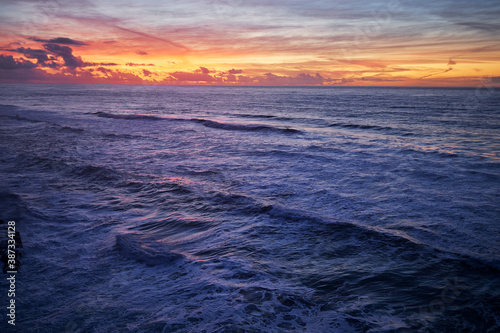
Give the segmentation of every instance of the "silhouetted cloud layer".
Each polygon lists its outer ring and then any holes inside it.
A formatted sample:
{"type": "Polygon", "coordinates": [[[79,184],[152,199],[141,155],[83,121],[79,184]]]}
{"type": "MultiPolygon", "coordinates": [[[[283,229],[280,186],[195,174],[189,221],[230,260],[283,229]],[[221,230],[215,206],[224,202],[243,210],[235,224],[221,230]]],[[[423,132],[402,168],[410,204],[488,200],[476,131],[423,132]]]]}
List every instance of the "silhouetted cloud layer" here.
{"type": "Polygon", "coordinates": [[[33,68],[37,66],[37,64],[31,62],[26,60],[21,59],[19,60],[14,59],[13,56],[9,56],[1,55],[0,53],[0,69],[14,70],[19,69],[28,69],[33,68]]]}
{"type": "Polygon", "coordinates": [[[21,48],[13,49],[8,49],[7,51],[20,53],[22,54],[28,58],[33,59],[37,59],[38,63],[41,64],[49,60],[49,52],[39,49],[35,49],[20,47],[21,48]]]}
{"type": "Polygon", "coordinates": [[[49,52],[55,55],[62,57],[64,61],[65,66],[74,69],[78,67],[82,67],[85,65],[80,57],[76,57],[71,53],[73,52],[71,48],[67,46],[62,46],[58,44],[43,44],[43,47],[49,52]]]}
{"type": "Polygon", "coordinates": [[[29,37],[28,39],[39,42],[47,43],[60,44],[68,45],[83,46],[89,45],[89,44],[69,38],[63,37],[59,37],[51,39],[44,39],[33,37],[29,37]]]}

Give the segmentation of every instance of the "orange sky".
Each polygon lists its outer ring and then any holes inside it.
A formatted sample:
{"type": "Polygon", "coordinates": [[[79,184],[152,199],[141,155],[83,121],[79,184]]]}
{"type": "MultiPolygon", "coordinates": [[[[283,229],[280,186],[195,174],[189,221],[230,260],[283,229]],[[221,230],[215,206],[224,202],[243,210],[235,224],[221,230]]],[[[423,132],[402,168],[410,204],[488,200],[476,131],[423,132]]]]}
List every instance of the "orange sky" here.
{"type": "Polygon", "coordinates": [[[26,1],[0,0],[3,9],[0,15],[0,82],[71,83],[191,84],[262,85],[366,85],[403,86],[467,86],[498,85],[500,81],[500,42],[500,1],[486,1],[476,4],[466,1],[389,0],[383,1],[329,1],[259,0],[255,1],[227,0],[164,1],[152,0],[137,2],[115,0],[107,1],[26,1]]]}

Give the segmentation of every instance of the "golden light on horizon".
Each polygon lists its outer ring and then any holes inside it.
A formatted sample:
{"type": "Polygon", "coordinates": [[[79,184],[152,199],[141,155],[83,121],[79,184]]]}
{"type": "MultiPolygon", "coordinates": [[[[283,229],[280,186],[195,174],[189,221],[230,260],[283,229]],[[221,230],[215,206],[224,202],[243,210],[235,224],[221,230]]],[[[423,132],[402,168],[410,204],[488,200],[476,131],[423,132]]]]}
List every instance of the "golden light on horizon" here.
{"type": "Polygon", "coordinates": [[[178,3],[169,7],[148,7],[148,2],[131,9],[113,1],[84,8],[73,3],[57,5],[50,9],[23,2],[8,4],[9,10],[0,14],[1,22],[0,82],[66,82],[73,75],[71,82],[94,83],[118,83],[123,76],[123,83],[139,82],[161,84],[262,84],[295,85],[446,85],[452,86],[473,85],[485,78],[495,78],[490,82],[496,85],[500,72],[497,63],[500,51],[496,30],[500,23],[491,9],[487,10],[476,5],[468,7],[468,20],[464,21],[455,13],[422,1],[409,3],[380,1],[367,3],[365,8],[342,2],[320,1],[300,6],[270,0],[255,6],[243,3],[232,5],[200,0],[198,6],[178,3]]]}

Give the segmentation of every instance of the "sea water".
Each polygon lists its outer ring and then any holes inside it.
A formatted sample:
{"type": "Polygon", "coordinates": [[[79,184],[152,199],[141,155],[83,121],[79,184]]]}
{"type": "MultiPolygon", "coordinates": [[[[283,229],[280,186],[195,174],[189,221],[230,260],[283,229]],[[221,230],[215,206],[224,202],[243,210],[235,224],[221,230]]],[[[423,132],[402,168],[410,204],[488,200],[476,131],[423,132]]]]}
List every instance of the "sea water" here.
{"type": "MultiPolygon", "coordinates": [[[[26,332],[497,332],[500,328],[500,91],[489,88],[243,87],[97,85],[0,85],[0,219],[15,221],[24,245],[16,286],[16,328],[26,332]]],[[[1,299],[6,300],[7,280],[2,278],[1,299]]],[[[4,316],[0,327],[11,328],[4,316]]]]}

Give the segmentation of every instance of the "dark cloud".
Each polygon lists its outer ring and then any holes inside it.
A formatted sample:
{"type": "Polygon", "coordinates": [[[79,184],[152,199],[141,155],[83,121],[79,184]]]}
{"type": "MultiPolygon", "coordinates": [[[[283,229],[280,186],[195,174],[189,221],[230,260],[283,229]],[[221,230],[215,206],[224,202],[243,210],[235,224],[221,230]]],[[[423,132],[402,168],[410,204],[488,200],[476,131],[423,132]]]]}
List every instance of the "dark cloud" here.
{"type": "Polygon", "coordinates": [[[39,65],[44,67],[57,68],[61,66],[57,62],[53,62],[59,57],[62,57],[65,62],[65,65],[71,68],[95,66],[116,66],[119,64],[113,63],[105,63],[83,62],[78,56],[78,58],[72,55],[72,49],[68,47],[55,44],[45,44],[44,47],[48,50],[26,48],[22,47],[15,49],[6,49],[6,51],[21,53],[26,57],[30,59],[37,59],[39,65]]]}
{"type": "Polygon", "coordinates": [[[148,53],[144,51],[139,50],[138,49],[135,53],[139,55],[148,55],[148,53]]]}
{"type": "Polygon", "coordinates": [[[67,46],[63,46],[56,44],[44,44],[43,47],[48,51],[54,54],[63,58],[65,66],[66,66],[72,69],[85,66],[85,64],[80,57],[75,57],[72,53],[73,50],[67,46]]]}
{"type": "Polygon", "coordinates": [[[139,66],[155,66],[155,65],[151,63],[149,64],[141,63],[143,64],[128,62],[130,63],[126,63],[126,66],[136,67],[139,66]]]}
{"type": "Polygon", "coordinates": [[[86,43],[79,41],[64,37],[59,37],[51,39],[42,39],[34,37],[29,37],[28,39],[39,42],[57,44],[59,44],[80,46],[90,45],[86,43]]]}
{"type": "Polygon", "coordinates": [[[12,48],[16,46],[19,46],[24,44],[20,41],[15,41],[13,42],[9,42],[7,46],[6,45],[5,49],[12,48]]]}
{"type": "Polygon", "coordinates": [[[0,54],[0,69],[16,70],[17,69],[28,69],[36,67],[38,65],[27,60],[22,59],[18,60],[14,59],[13,56],[7,56],[0,54]]]}
{"type": "Polygon", "coordinates": [[[151,76],[153,73],[152,72],[145,69],[143,69],[143,74],[146,76],[151,76]]]}
{"type": "MultiPolygon", "coordinates": [[[[7,83],[20,83],[24,82],[41,83],[60,83],[75,84],[82,83],[105,84],[138,84],[149,83],[134,74],[110,70],[103,67],[100,69],[88,69],[80,68],[76,71],[60,71],[54,74],[48,73],[39,68],[22,68],[15,71],[8,70],[0,67],[0,82],[7,83]],[[104,77],[99,73],[105,73],[104,77]]],[[[0,65],[2,62],[2,57],[0,54],[0,65]]]]}
{"type": "Polygon", "coordinates": [[[243,73],[243,70],[241,69],[234,69],[234,68],[228,71],[229,74],[239,74],[243,73]]]}
{"type": "Polygon", "coordinates": [[[96,70],[103,73],[111,73],[112,71],[112,70],[104,68],[105,67],[98,67],[96,70]]]}
{"type": "Polygon", "coordinates": [[[209,74],[210,72],[210,70],[204,67],[200,67],[199,71],[200,70],[202,74],[209,74]]]}
{"type": "Polygon", "coordinates": [[[43,64],[44,67],[48,67],[51,68],[56,69],[60,67],[60,64],[57,63],[53,61],[49,62],[47,62],[43,64]]]}
{"type": "Polygon", "coordinates": [[[113,71],[109,69],[103,67],[99,67],[95,70],[102,73],[109,77],[111,74],[112,76],[113,71]]]}
{"type": "Polygon", "coordinates": [[[118,64],[116,63],[102,63],[88,62],[84,62],[81,67],[101,66],[118,66],[118,64]]]}
{"type": "Polygon", "coordinates": [[[39,49],[35,49],[20,47],[21,48],[13,49],[9,49],[6,51],[21,53],[28,58],[33,59],[37,59],[38,63],[38,64],[42,64],[47,61],[49,60],[49,54],[47,51],[39,49]]]}

